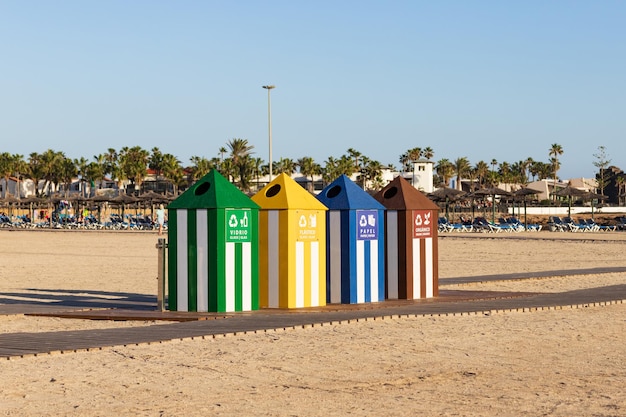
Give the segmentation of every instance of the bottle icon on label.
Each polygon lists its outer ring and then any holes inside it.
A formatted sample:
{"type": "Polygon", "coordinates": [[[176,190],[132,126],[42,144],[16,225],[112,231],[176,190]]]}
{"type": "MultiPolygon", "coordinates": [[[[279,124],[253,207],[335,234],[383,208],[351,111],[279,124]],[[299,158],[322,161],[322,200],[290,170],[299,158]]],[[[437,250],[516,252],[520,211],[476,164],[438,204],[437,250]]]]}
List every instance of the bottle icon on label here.
{"type": "Polygon", "coordinates": [[[240,223],[242,227],[248,227],[248,222],[247,211],[244,211],[244,215],[240,223]]]}

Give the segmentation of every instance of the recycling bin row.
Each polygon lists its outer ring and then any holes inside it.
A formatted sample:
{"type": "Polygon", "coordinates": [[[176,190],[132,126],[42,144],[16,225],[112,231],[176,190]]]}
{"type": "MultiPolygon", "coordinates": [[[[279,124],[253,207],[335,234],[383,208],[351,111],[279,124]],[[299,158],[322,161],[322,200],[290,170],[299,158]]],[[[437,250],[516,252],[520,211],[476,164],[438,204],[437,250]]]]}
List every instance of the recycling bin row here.
{"type": "Polygon", "coordinates": [[[168,309],[172,311],[227,312],[256,310],[260,308],[298,308],[324,306],[328,303],[354,304],[396,299],[432,298],[438,295],[437,206],[400,176],[372,197],[344,175],[325,188],[316,198],[288,176],[281,174],[250,199],[213,169],[168,206],[168,309]]]}

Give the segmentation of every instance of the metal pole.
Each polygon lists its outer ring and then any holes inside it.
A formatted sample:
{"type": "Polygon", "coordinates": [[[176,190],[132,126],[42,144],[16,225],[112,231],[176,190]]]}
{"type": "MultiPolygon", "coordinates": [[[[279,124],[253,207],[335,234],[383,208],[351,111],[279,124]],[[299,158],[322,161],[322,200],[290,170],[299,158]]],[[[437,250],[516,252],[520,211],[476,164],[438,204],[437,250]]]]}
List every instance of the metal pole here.
{"type": "Polygon", "coordinates": [[[271,102],[270,93],[271,89],[276,87],[273,85],[266,85],[262,87],[268,90],[268,125],[269,147],[269,181],[272,181],[273,177],[273,167],[272,146],[272,134],[271,111],[271,102]]]}
{"type": "Polygon", "coordinates": [[[167,244],[165,238],[159,238],[156,247],[158,251],[158,274],[157,279],[158,283],[157,302],[157,309],[160,311],[165,311],[165,264],[167,244]]]}

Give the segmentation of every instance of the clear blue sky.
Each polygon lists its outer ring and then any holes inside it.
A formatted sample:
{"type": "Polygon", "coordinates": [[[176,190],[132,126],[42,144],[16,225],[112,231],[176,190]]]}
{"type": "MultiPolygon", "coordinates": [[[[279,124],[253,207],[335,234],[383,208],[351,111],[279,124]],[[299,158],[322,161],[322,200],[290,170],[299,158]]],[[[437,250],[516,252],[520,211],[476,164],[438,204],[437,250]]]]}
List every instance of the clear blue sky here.
{"type": "Polygon", "coordinates": [[[139,146],[149,150],[156,146],[177,156],[185,166],[193,154],[212,158],[232,138],[246,138],[255,148],[255,156],[268,160],[267,92],[261,85],[272,84],[273,157],[298,158],[309,155],[321,164],[330,156],[339,157],[351,147],[382,163],[398,165],[399,156],[409,148],[430,146],[435,152],[434,160],[467,157],[472,165],[481,160],[513,163],[528,157],[548,163],[551,143],[563,146],[561,178],[594,176],[597,146],[604,145],[612,164],[626,170],[625,136],[626,128],[626,2],[622,1],[307,1],[165,1],[151,0],[65,1],[0,0],[0,152],[27,154],[51,148],[72,157],[93,157],[110,147],[139,146]]]}

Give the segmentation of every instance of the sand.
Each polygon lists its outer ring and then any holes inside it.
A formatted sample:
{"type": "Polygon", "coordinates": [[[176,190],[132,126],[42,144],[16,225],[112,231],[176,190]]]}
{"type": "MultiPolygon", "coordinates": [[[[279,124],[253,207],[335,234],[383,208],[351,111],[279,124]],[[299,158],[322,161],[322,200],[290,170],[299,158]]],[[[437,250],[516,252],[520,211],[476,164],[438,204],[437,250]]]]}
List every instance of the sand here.
{"type": "MultiPolygon", "coordinates": [[[[27,416],[61,415],[94,416],[177,416],[181,415],[336,416],[444,415],[455,416],[626,416],[626,303],[603,306],[522,312],[374,320],[267,333],[108,348],[96,351],[26,357],[0,361],[0,415],[27,416]]],[[[109,298],[156,294],[156,233],[1,231],[0,236],[0,303],[15,301],[48,302],[56,297],[96,297],[109,298]]],[[[542,232],[535,234],[490,236],[475,235],[443,237],[439,241],[441,282],[447,278],[502,273],[549,271],[625,265],[626,233],[583,234],[542,232]]],[[[519,291],[558,292],[626,283],[626,274],[612,273],[466,285],[444,288],[519,291]]],[[[155,326],[156,322],[115,322],[59,319],[16,315],[0,317],[0,332],[7,333],[131,326],[155,326]]]]}

